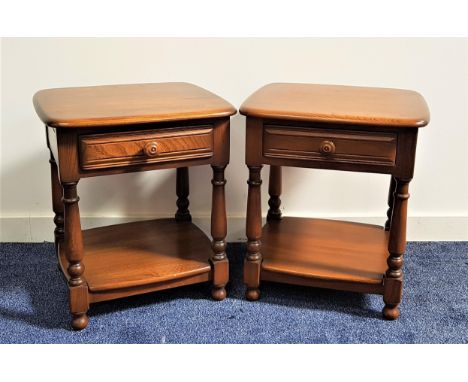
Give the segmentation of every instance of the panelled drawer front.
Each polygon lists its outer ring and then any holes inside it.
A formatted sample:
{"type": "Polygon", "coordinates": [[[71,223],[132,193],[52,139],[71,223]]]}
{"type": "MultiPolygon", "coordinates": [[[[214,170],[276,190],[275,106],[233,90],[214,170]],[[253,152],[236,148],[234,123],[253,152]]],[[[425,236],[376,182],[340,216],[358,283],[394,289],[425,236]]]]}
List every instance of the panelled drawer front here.
{"type": "Polygon", "coordinates": [[[208,158],[213,156],[213,127],[209,125],[186,128],[175,128],[154,130],[84,135],[80,137],[80,159],[81,167],[86,170],[154,163],[192,159],[208,158]]]}
{"type": "Polygon", "coordinates": [[[341,162],[357,164],[367,164],[387,166],[395,165],[397,139],[397,135],[392,133],[342,130],[333,130],[310,128],[299,128],[287,126],[264,125],[263,142],[263,155],[267,157],[289,159],[308,160],[312,161],[341,162]]]}

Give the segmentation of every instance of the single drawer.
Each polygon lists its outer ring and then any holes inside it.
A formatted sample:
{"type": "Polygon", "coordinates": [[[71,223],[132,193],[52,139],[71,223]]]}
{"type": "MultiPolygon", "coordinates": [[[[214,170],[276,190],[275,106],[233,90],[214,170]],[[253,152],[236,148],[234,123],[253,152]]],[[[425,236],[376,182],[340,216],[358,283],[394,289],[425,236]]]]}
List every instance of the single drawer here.
{"type": "Polygon", "coordinates": [[[328,162],[343,162],[357,164],[367,164],[387,166],[395,165],[397,139],[397,135],[392,133],[343,130],[333,130],[310,128],[299,128],[287,126],[265,125],[263,139],[263,155],[267,157],[328,162]]]}
{"type": "Polygon", "coordinates": [[[80,163],[82,168],[86,170],[164,162],[213,157],[213,129],[211,125],[202,126],[186,128],[176,128],[153,130],[85,135],[80,136],[80,163]]]}

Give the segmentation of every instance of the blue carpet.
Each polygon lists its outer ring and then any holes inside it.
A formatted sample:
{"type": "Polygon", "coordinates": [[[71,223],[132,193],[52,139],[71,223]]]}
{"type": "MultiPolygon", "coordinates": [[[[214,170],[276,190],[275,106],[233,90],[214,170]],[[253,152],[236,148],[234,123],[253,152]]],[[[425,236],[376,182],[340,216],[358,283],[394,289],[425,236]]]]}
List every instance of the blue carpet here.
{"type": "Polygon", "coordinates": [[[431,242],[427,243],[409,243],[406,254],[404,299],[401,305],[402,314],[398,321],[390,322],[381,320],[382,298],[377,296],[267,283],[263,283],[263,296],[259,302],[248,302],[243,298],[244,288],[242,281],[242,258],[245,246],[231,243],[227,248],[231,265],[231,281],[228,288],[228,298],[220,303],[210,300],[208,283],[91,305],[90,324],[84,331],[74,332],[69,329],[69,320],[66,285],[56,266],[53,243],[31,244],[5,243],[0,245],[0,343],[468,343],[468,242],[431,242]]]}

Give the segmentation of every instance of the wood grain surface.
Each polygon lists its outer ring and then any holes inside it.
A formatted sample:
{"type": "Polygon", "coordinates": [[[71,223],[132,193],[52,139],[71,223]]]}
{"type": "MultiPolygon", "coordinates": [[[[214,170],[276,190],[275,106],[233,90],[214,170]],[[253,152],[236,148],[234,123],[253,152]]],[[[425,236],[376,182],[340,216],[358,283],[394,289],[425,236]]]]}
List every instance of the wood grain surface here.
{"type": "Polygon", "coordinates": [[[392,320],[398,318],[403,288],[403,259],[406,241],[406,217],[409,183],[413,177],[418,130],[429,122],[429,112],[423,97],[414,91],[391,89],[325,85],[276,83],[268,85],[258,90],[245,101],[240,110],[246,117],[246,164],[249,169],[249,183],[246,232],[248,240],[244,268],[247,300],[260,299],[260,280],[383,295],[384,302],[383,317],[392,320]],[[384,227],[340,221],[280,217],[281,178],[279,169],[284,166],[390,174],[392,178],[388,199],[387,220],[384,227]],[[261,229],[260,171],[263,165],[271,165],[269,188],[270,197],[267,224],[261,229]]]}
{"type": "Polygon", "coordinates": [[[283,217],[281,221],[270,221],[264,226],[262,236],[262,252],[263,258],[262,269],[274,272],[303,277],[310,277],[322,279],[364,283],[381,284],[387,269],[388,246],[388,233],[380,226],[349,222],[318,219],[283,217]]]}
{"type": "Polygon", "coordinates": [[[73,329],[82,330],[88,325],[87,311],[92,303],[198,283],[211,281],[213,298],[220,301],[226,297],[226,285],[229,279],[229,264],[225,253],[226,219],[224,185],[224,170],[229,162],[229,136],[230,116],[237,111],[228,102],[204,89],[187,83],[162,83],[158,84],[120,85],[42,90],[34,95],[33,101],[38,115],[46,125],[47,143],[51,156],[50,160],[56,245],[60,267],[68,283],[70,308],[73,329]],[[130,223],[81,231],[78,202],[77,185],[81,178],[147,170],[177,168],[177,211],[174,219],[130,223]],[[192,223],[189,209],[189,166],[211,165],[213,169],[212,241],[192,223]]]}
{"type": "Polygon", "coordinates": [[[426,126],[429,121],[429,110],[423,97],[415,91],[396,89],[347,86],[285,83],[272,83],[261,88],[246,99],[240,108],[240,113],[247,116],[274,119],[301,120],[306,121],[344,123],[351,125],[361,125],[407,127],[413,128],[426,126]]]}
{"type": "Polygon", "coordinates": [[[193,84],[173,82],[169,83],[139,84],[47,89],[37,92],[33,98],[34,107],[41,120],[48,126],[66,128],[126,125],[167,121],[190,120],[208,118],[226,117],[236,113],[236,109],[229,103],[215,94],[193,84]]]}
{"type": "Polygon", "coordinates": [[[201,158],[210,158],[213,154],[213,126],[206,125],[192,128],[178,128],[149,130],[116,133],[83,135],[79,137],[80,153],[80,164],[83,169],[113,168],[123,166],[183,160],[201,158]]]}
{"type": "Polygon", "coordinates": [[[317,161],[328,161],[350,163],[357,163],[392,166],[395,162],[397,143],[397,137],[396,133],[365,132],[349,130],[337,130],[309,128],[299,128],[292,126],[266,125],[264,129],[263,144],[263,156],[268,157],[317,161]]]}
{"type": "MultiPolygon", "coordinates": [[[[210,241],[206,235],[191,222],[177,222],[172,219],[160,219],[101,227],[83,231],[85,277],[90,292],[96,292],[120,289],[171,281],[210,272],[211,268],[209,262],[212,251],[210,241]]],[[[68,266],[64,251],[61,251],[61,261],[62,269],[66,270],[68,266]]]]}

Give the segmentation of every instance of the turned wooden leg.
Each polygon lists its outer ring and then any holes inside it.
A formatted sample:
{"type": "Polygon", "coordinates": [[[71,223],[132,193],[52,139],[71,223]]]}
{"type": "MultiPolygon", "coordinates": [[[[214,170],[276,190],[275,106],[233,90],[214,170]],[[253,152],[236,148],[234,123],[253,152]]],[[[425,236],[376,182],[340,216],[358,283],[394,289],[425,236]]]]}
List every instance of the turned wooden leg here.
{"type": "Polygon", "coordinates": [[[282,189],[282,168],[279,166],[270,166],[269,187],[269,195],[270,197],[268,202],[269,206],[267,217],[267,221],[277,220],[281,220],[282,216],[280,209],[281,201],[280,197],[282,189]]]}
{"type": "Polygon", "coordinates": [[[385,230],[388,231],[390,230],[392,217],[394,206],[394,195],[396,187],[396,181],[395,179],[392,175],[391,178],[388,195],[388,202],[387,219],[385,223],[385,230]]]}
{"type": "Polygon", "coordinates": [[[396,179],[396,186],[394,196],[394,206],[389,236],[389,245],[388,243],[389,256],[387,260],[388,268],[385,275],[384,284],[384,298],[385,306],[383,310],[383,315],[386,319],[393,320],[397,319],[400,314],[398,306],[402,300],[403,277],[403,255],[405,251],[406,243],[407,204],[410,195],[408,194],[409,184],[409,180],[404,180],[396,179]]]}
{"type": "Polygon", "coordinates": [[[189,202],[188,198],[189,192],[189,172],[187,167],[177,168],[176,193],[178,198],[176,204],[178,209],[175,215],[176,221],[191,221],[191,216],[188,208],[189,206],[189,202]]]}
{"type": "Polygon", "coordinates": [[[247,254],[244,263],[244,281],[247,287],[246,294],[246,298],[251,301],[260,299],[260,292],[259,288],[260,282],[260,269],[262,260],[261,251],[261,238],[262,228],[261,205],[261,172],[262,166],[249,166],[248,194],[246,232],[247,238],[247,254]]]}
{"type": "Polygon", "coordinates": [[[213,184],[212,199],[211,224],[212,246],[213,253],[210,260],[213,268],[213,280],[212,297],[216,300],[221,300],[225,299],[226,295],[225,287],[229,279],[229,265],[226,253],[226,243],[225,239],[227,232],[227,223],[225,201],[225,187],[226,181],[224,177],[224,171],[226,166],[212,166],[213,172],[212,186],[213,184]]]}
{"type": "Polygon", "coordinates": [[[82,236],[78,203],[79,199],[76,186],[78,182],[62,182],[63,190],[64,216],[64,238],[65,254],[69,264],[67,271],[69,278],[68,282],[70,310],[72,315],[72,325],[73,329],[78,330],[84,329],[88,323],[87,311],[89,307],[87,285],[83,277],[84,270],[83,257],[83,247],[82,236]]]}
{"type": "Polygon", "coordinates": [[[51,180],[52,198],[52,202],[53,210],[55,215],[54,218],[55,228],[54,232],[55,244],[56,255],[59,256],[59,251],[58,249],[59,243],[63,241],[64,235],[64,207],[62,202],[63,190],[59,178],[57,164],[51,152],[50,155],[51,180]]]}

